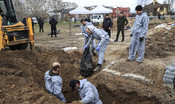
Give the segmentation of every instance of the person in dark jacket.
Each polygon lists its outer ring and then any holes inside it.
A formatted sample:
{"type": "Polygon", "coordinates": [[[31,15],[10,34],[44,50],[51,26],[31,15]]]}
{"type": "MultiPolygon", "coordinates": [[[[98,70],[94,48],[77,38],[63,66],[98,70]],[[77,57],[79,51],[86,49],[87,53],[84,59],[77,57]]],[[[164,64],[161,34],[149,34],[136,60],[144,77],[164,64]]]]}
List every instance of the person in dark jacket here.
{"type": "MultiPolygon", "coordinates": [[[[23,22],[24,25],[27,26],[26,19],[26,17],[24,17],[22,22],[23,22]]],[[[32,20],[32,24],[33,34],[34,32],[34,23],[33,19],[30,20],[32,20]]]]}
{"type": "Polygon", "coordinates": [[[41,18],[40,17],[38,24],[39,22],[39,32],[42,32],[40,31],[44,32],[43,25],[44,27],[44,20],[41,18]]]}
{"type": "Polygon", "coordinates": [[[122,30],[122,43],[124,40],[124,25],[125,27],[128,23],[128,20],[124,17],[123,13],[121,13],[117,21],[117,27],[118,31],[117,29],[117,35],[115,40],[117,43],[119,36],[119,35],[122,30]]]}
{"type": "Polygon", "coordinates": [[[58,22],[57,21],[53,16],[49,22],[51,26],[51,36],[52,38],[54,32],[55,36],[56,37],[57,37],[56,32],[56,26],[58,22]]]}
{"type": "Polygon", "coordinates": [[[24,17],[22,23],[26,26],[27,25],[26,22],[26,17],[24,17]]]}
{"type": "Polygon", "coordinates": [[[88,18],[84,19],[88,22],[91,22],[89,15],[88,18]]]}
{"type": "Polygon", "coordinates": [[[31,21],[32,19],[32,23],[33,33],[35,33],[34,30],[34,22],[32,18],[31,21]]]}
{"type": "Polygon", "coordinates": [[[105,30],[108,34],[110,38],[111,36],[111,29],[113,25],[113,23],[111,19],[111,17],[110,19],[108,14],[107,13],[103,22],[103,27],[102,25],[103,30],[105,30]]]}

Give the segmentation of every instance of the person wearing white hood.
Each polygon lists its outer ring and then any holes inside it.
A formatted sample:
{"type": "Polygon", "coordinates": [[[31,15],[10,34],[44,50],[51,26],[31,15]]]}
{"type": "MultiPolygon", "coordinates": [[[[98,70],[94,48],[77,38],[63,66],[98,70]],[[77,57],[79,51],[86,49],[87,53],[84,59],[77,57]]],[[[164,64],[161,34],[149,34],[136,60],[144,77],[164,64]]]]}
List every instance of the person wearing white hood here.
{"type": "Polygon", "coordinates": [[[71,80],[69,84],[69,87],[73,88],[72,89],[72,91],[76,90],[78,91],[81,98],[81,101],[74,101],[75,103],[90,104],[103,104],[101,100],[99,98],[98,90],[96,88],[93,84],[88,81],[86,80],[88,79],[84,79],[82,80],[71,80]]]}
{"type": "Polygon", "coordinates": [[[134,61],[135,59],[136,51],[138,54],[138,56],[136,60],[138,63],[142,63],[143,61],[145,50],[145,40],[148,28],[149,22],[149,16],[148,18],[147,13],[142,11],[142,6],[140,5],[138,5],[135,9],[137,13],[137,15],[131,31],[131,38],[132,36],[131,42],[129,48],[129,59],[128,57],[127,61],[134,61]]]}
{"type": "MultiPolygon", "coordinates": [[[[87,22],[85,19],[81,19],[81,25],[82,23],[81,28],[82,33],[84,36],[84,46],[85,46],[87,42],[89,37],[88,38],[88,33],[86,31],[86,27],[90,25],[94,25],[90,22],[87,22]]],[[[93,40],[91,44],[91,51],[95,57],[95,55],[96,55],[94,51],[95,49],[95,40],[93,40]]]]}
{"type": "Polygon", "coordinates": [[[84,48],[86,49],[92,42],[93,39],[94,41],[94,38],[100,41],[98,43],[96,46],[96,50],[99,57],[98,63],[94,71],[99,71],[101,70],[101,66],[102,66],[104,60],[104,56],[106,48],[110,41],[110,37],[109,37],[108,33],[101,29],[97,29],[97,28],[91,25],[90,25],[86,27],[86,31],[90,37],[89,41],[88,42],[85,46],[84,48]]]}
{"type": "Polygon", "coordinates": [[[61,67],[60,63],[56,62],[54,62],[51,70],[50,70],[46,72],[44,77],[45,81],[45,86],[48,92],[53,95],[55,96],[63,102],[64,102],[65,104],[66,100],[64,96],[61,91],[62,89],[62,79],[59,74],[60,69],[61,71],[61,67]]]}

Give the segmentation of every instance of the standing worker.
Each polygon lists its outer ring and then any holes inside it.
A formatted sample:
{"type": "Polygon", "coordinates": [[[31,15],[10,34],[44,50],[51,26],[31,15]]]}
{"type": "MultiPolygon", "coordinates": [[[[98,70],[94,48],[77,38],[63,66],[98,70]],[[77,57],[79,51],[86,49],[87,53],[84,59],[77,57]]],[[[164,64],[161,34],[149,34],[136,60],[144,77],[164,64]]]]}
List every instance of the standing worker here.
{"type": "Polygon", "coordinates": [[[136,51],[138,54],[138,56],[136,61],[140,63],[144,62],[143,61],[145,50],[145,42],[146,34],[148,29],[149,21],[149,17],[146,15],[148,14],[142,11],[142,6],[140,5],[138,5],[135,9],[137,13],[136,18],[131,31],[131,38],[132,36],[131,42],[129,48],[129,59],[128,57],[127,61],[134,61],[135,59],[136,51]]]}
{"type": "Polygon", "coordinates": [[[101,70],[101,66],[102,66],[104,60],[104,56],[106,48],[110,40],[109,35],[104,30],[95,28],[94,26],[90,25],[88,27],[87,25],[86,31],[90,37],[89,41],[88,42],[85,46],[84,48],[86,49],[90,44],[91,43],[93,42],[92,39],[93,41],[95,37],[98,41],[99,40],[98,44],[96,46],[96,50],[99,57],[98,63],[94,71],[98,71],[101,70]]]}
{"type": "MultiPolygon", "coordinates": [[[[89,36],[87,32],[86,31],[86,27],[90,25],[94,25],[90,22],[88,22],[84,19],[81,19],[81,25],[82,23],[81,27],[81,31],[84,36],[84,46],[85,46],[88,40],[89,36]]],[[[95,55],[95,51],[94,53],[95,47],[95,40],[93,40],[91,44],[91,51],[93,54],[94,55],[95,55]]]]}
{"type": "Polygon", "coordinates": [[[122,30],[122,43],[124,40],[124,25],[125,27],[128,23],[128,21],[124,16],[122,12],[119,16],[118,20],[117,21],[117,27],[118,31],[117,29],[117,35],[115,41],[116,43],[118,41],[119,35],[122,30]]]}
{"type": "Polygon", "coordinates": [[[26,16],[24,16],[22,23],[26,26],[27,26],[26,20],[26,16]]]}
{"type": "Polygon", "coordinates": [[[39,32],[42,32],[40,31],[44,32],[43,25],[44,27],[44,20],[41,18],[39,18],[39,23],[38,21],[39,25],[39,32]]]}
{"type": "Polygon", "coordinates": [[[111,19],[110,17],[109,19],[109,14],[106,14],[105,19],[103,21],[103,27],[102,25],[103,30],[105,30],[108,34],[110,38],[111,36],[111,29],[113,25],[113,23],[111,19]]]}
{"type": "Polygon", "coordinates": [[[31,17],[32,23],[33,33],[35,33],[34,30],[34,22],[32,18],[31,17]]]}
{"type": "Polygon", "coordinates": [[[75,90],[79,91],[79,94],[81,98],[81,101],[79,101],[80,103],[85,104],[103,104],[101,100],[100,101],[98,91],[95,86],[88,81],[86,80],[88,79],[84,79],[82,80],[74,80],[70,81],[69,86],[70,87],[71,87],[73,92],[75,90]]]}
{"type": "MultiPolygon", "coordinates": [[[[22,21],[25,26],[27,26],[27,22],[26,21],[27,17],[25,16],[24,15],[23,21],[22,21]]],[[[31,17],[32,27],[33,33],[35,33],[34,30],[34,22],[32,18],[31,17]]]]}
{"type": "Polygon", "coordinates": [[[57,37],[56,30],[56,26],[58,22],[57,21],[54,17],[54,15],[49,22],[51,26],[51,37],[52,37],[54,33],[56,38],[57,37]]]}
{"type": "Polygon", "coordinates": [[[66,100],[64,96],[61,91],[62,89],[62,79],[59,74],[60,69],[61,71],[61,67],[60,63],[56,62],[54,62],[51,70],[50,70],[45,73],[45,78],[44,76],[45,82],[45,86],[48,92],[53,95],[55,96],[63,102],[66,102],[66,100]]]}

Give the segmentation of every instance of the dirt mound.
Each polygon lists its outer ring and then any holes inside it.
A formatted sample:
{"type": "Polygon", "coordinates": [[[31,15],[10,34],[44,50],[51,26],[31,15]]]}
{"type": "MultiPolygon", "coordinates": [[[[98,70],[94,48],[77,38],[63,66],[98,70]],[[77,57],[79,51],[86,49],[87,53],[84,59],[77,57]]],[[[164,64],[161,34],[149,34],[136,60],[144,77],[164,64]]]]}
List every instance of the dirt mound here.
{"type": "Polygon", "coordinates": [[[154,34],[153,34],[147,38],[146,43],[145,57],[148,58],[163,58],[168,56],[174,54],[175,50],[175,27],[170,30],[162,30],[154,34]]]}
{"type": "Polygon", "coordinates": [[[149,90],[145,88],[143,88],[144,86],[131,80],[127,79],[127,80],[120,78],[108,73],[102,73],[100,72],[95,78],[96,80],[97,81],[93,83],[98,83],[97,87],[99,90],[100,97],[102,100],[104,104],[156,104],[160,103],[158,99],[153,95],[149,92],[146,92],[149,90]],[[147,94],[149,93],[150,95],[147,94]]]}
{"type": "Polygon", "coordinates": [[[163,83],[162,78],[163,80],[163,76],[165,71],[164,66],[153,64],[151,63],[147,64],[149,63],[145,63],[141,64],[134,61],[133,62],[123,61],[124,62],[119,62],[113,65],[111,68],[112,69],[122,73],[122,74],[127,73],[132,73],[132,74],[144,76],[146,78],[152,80],[150,81],[154,83],[154,85],[157,84],[161,84],[163,83]]]}
{"type": "Polygon", "coordinates": [[[75,52],[68,54],[63,51],[50,51],[52,50],[44,51],[38,50],[34,52],[28,51],[12,51],[0,52],[0,57],[1,55],[0,62],[0,82],[1,80],[0,87],[1,91],[0,92],[0,103],[4,104],[5,103],[36,103],[38,104],[43,103],[49,103],[51,104],[57,102],[61,104],[61,103],[56,97],[52,96],[46,91],[45,90],[44,79],[44,75],[46,71],[50,69],[52,64],[55,60],[60,62],[62,66],[62,70],[60,74],[63,79],[63,91],[66,98],[71,100],[71,101],[79,99],[79,98],[78,94],[74,94],[74,96],[72,96],[72,92],[70,92],[70,89],[68,85],[69,81],[73,78],[77,78],[79,75],[79,61],[80,61],[78,57],[74,57],[73,55],[77,55],[77,52],[75,52]]]}
{"type": "MultiPolygon", "coordinates": [[[[10,51],[0,52],[0,82],[1,80],[0,87],[0,103],[5,104],[17,103],[17,104],[21,103],[42,104],[53,104],[57,103],[62,104],[60,100],[53,96],[48,93],[45,89],[44,80],[44,76],[45,72],[49,70],[53,62],[56,61],[60,62],[62,66],[62,71],[61,69],[60,75],[63,79],[63,93],[69,102],[75,101],[79,101],[80,99],[78,92],[71,92],[68,84],[71,79],[84,79],[79,73],[80,69],[80,65],[79,65],[82,53],[77,51],[66,53],[60,50],[58,51],[48,50],[37,48],[35,52],[29,51],[10,51]]],[[[112,74],[107,73],[102,71],[102,72],[95,73],[87,79],[91,82],[96,86],[100,95],[100,98],[104,104],[123,104],[133,103],[137,104],[148,103],[159,103],[165,101],[160,99],[167,97],[172,98],[169,93],[162,85],[161,79],[163,75],[164,70],[159,70],[163,68],[156,66],[152,66],[149,64],[143,65],[145,64],[138,64],[135,62],[127,63],[129,62],[120,62],[113,66],[112,65],[112,69],[126,73],[128,72],[142,75],[150,79],[155,83],[152,84],[148,83],[148,84],[125,78],[118,77],[112,74]]],[[[75,102],[74,104],[79,104],[75,102]]]]}
{"type": "Polygon", "coordinates": [[[110,73],[100,72],[93,78],[95,79],[93,83],[95,83],[99,92],[100,97],[104,104],[156,104],[167,103],[171,104],[175,103],[175,98],[173,93],[162,86],[157,86],[153,84],[149,84],[141,82],[127,78],[123,78],[110,73]]]}

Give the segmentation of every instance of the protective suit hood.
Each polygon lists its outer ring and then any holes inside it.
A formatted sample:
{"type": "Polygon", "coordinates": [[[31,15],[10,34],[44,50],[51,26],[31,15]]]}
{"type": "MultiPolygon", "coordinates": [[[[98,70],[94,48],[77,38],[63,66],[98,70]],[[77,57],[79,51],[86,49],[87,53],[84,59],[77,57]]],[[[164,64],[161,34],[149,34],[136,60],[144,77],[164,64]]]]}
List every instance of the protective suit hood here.
{"type": "Polygon", "coordinates": [[[87,80],[88,79],[82,79],[84,80],[80,80],[80,89],[83,88],[85,82],[86,84],[87,80]]]}
{"type": "Polygon", "coordinates": [[[52,78],[52,76],[50,76],[50,71],[48,71],[45,75],[45,79],[47,80],[51,80],[52,78]]]}
{"type": "Polygon", "coordinates": [[[142,12],[140,15],[140,16],[144,15],[148,15],[147,14],[146,12],[142,12]]]}
{"type": "Polygon", "coordinates": [[[94,31],[95,27],[91,25],[87,26],[87,27],[92,33],[94,31]]]}

